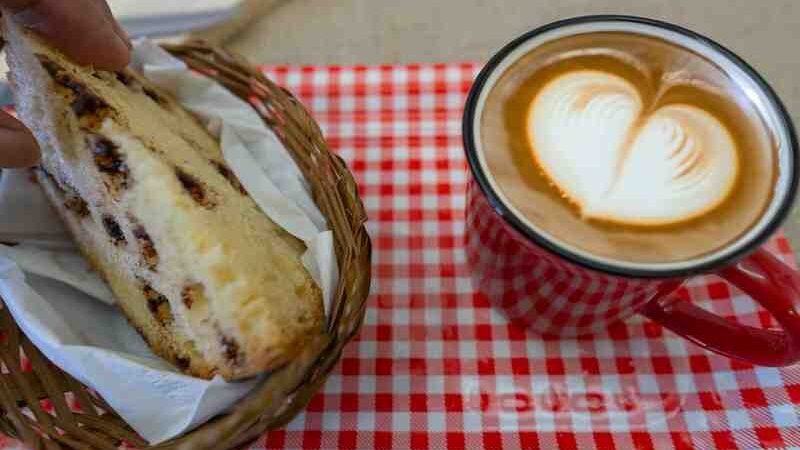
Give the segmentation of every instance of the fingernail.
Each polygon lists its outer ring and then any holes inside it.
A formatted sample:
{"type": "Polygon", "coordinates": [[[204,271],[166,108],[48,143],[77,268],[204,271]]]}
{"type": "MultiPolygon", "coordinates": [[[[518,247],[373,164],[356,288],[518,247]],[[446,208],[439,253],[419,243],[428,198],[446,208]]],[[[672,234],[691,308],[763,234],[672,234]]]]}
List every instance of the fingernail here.
{"type": "Polygon", "coordinates": [[[118,43],[121,47],[119,50],[118,54],[125,55],[125,59],[129,59],[132,48],[130,41],[116,34],[118,43]]]}
{"type": "Polygon", "coordinates": [[[121,40],[122,38],[123,43],[127,46],[129,50],[133,50],[133,45],[130,38],[129,34],[120,26],[122,25],[117,24],[115,28],[116,33],[121,40]]]}
{"type": "Polygon", "coordinates": [[[101,10],[104,12],[107,19],[110,23],[112,27],[115,32],[123,41],[128,48],[131,49],[133,48],[130,37],[126,31],[119,22],[114,16],[109,4],[106,0],[97,0],[96,4],[100,6],[101,10]]]}

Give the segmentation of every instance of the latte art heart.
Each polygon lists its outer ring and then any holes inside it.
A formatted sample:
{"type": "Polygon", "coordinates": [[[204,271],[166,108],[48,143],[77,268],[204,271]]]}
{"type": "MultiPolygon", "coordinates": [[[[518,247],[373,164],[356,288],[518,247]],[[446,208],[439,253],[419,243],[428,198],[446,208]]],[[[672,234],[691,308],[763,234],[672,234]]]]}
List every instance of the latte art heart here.
{"type": "Polygon", "coordinates": [[[596,70],[582,70],[564,74],[543,87],[531,104],[528,115],[527,130],[533,157],[550,180],[560,191],[578,206],[583,216],[625,224],[662,225],[677,223],[697,217],[717,207],[731,194],[739,171],[739,158],[733,137],[721,121],[703,109],[689,104],[668,104],[646,114],[641,96],[633,84],[620,76],[596,70]]]}

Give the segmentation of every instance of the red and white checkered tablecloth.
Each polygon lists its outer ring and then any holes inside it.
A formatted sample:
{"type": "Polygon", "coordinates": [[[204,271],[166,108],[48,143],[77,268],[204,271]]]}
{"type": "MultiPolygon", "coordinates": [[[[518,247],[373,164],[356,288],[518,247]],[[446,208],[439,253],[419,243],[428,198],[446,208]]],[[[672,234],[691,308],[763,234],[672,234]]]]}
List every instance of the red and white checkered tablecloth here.
{"type": "MultiPolygon", "coordinates": [[[[338,367],[304,413],[282,430],[266,434],[257,449],[364,449],[369,448],[442,449],[712,449],[800,448],[800,366],[785,369],[761,368],[715,356],[638,317],[589,339],[543,339],[511,325],[472,286],[463,249],[466,168],[461,141],[461,114],[467,92],[480,67],[475,64],[442,65],[267,68],[268,75],[300,96],[320,123],[332,148],[346,159],[358,179],[370,219],[369,228],[374,244],[373,292],[361,336],[347,348],[338,367]]],[[[773,320],[747,298],[718,279],[710,277],[693,280],[680,294],[717,312],[750,324],[769,327],[773,320]]],[[[794,263],[787,240],[777,237],[768,246],[786,261],[794,263]]]]}

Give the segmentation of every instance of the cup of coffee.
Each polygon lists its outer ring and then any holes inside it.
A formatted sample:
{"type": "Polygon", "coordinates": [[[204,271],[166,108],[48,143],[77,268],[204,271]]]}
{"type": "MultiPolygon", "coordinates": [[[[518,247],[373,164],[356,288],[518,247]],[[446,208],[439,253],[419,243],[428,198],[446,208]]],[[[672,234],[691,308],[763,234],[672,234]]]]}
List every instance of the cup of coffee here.
{"type": "Polygon", "coordinates": [[[711,351],[760,365],[785,366],[800,360],[800,274],[760,247],[775,232],[791,208],[798,185],[798,144],[790,117],[772,89],[753,68],[723,46],[699,34],[668,23],[630,16],[586,16],[560,21],[529,32],[503,48],[481,72],[467,100],[463,128],[467,157],[473,177],[469,180],[466,230],[468,258],[477,286],[513,319],[542,334],[568,336],[590,335],[637,312],[711,351]],[[713,272],[740,289],[773,315],[781,329],[760,329],[734,323],[687,302],[677,300],[674,292],[692,276],[713,272]]]}

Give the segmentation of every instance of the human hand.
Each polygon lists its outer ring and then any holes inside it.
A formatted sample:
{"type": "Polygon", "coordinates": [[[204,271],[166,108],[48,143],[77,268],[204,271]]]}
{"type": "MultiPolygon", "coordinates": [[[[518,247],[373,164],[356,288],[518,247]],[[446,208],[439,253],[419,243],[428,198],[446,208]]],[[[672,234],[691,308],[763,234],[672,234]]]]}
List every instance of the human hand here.
{"type": "MultiPolygon", "coordinates": [[[[113,17],[105,0],[0,0],[0,7],[14,15],[15,20],[38,34],[77,62],[107,70],[116,70],[124,67],[129,63],[131,46],[129,38],[113,17]]],[[[19,168],[32,166],[39,161],[39,148],[33,136],[21,122],[6,113],[0,112],[0,168],[19,168]]]]}

